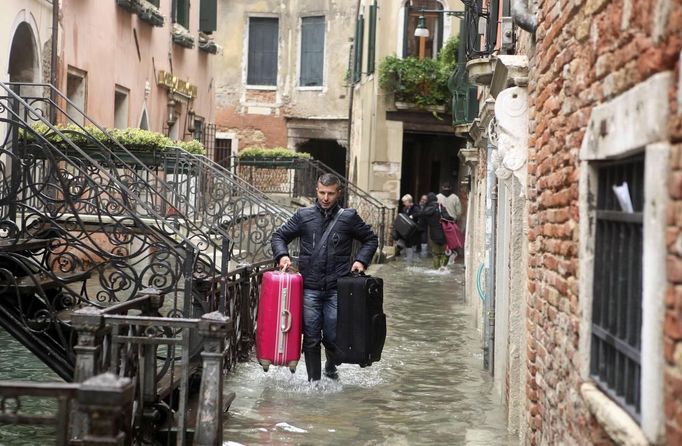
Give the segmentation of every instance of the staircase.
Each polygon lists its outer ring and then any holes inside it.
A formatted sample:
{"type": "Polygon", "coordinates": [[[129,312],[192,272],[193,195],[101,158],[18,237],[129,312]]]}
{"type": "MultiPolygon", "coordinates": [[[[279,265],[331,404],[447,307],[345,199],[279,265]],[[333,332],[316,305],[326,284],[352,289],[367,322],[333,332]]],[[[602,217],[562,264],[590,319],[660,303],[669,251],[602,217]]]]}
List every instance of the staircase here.
{"type": "Polygon", "coordinates": [[[209,333],[201,331],[200,317],[216,311],[229,321],[230,329],[224,332],[220,368],[230,369],[252,344],[259,281],[263,272],[271,266],[270,233],[291,215],[227,171],[203,158],[177,149],[166,153],[153,164],[113,140],[106,144],[92,134],[93,129],[107,134],[50,85],[0,84],[0,133],[5,135],[0,146],[0,325],[67,381],[82,381],[107,370],[134,379],[137,409],[129,415],[137,427],[134,437],[149,441],[161,428],[183,445],[192,429],[185,415],[200,408],[192,406],[199,382],[205,386],[201,353],[209,333]],[[54,114],[59,122],[72,124],[68,131],[55,128],[43,117],[54,114]],[[49,127],[48,133],[34,131],[36,123],[49,127]],[[141,363],[140,357],[157,358],[152,363],[141,363]],[[148,351],[145,357],[135,352],[148,351]]]}

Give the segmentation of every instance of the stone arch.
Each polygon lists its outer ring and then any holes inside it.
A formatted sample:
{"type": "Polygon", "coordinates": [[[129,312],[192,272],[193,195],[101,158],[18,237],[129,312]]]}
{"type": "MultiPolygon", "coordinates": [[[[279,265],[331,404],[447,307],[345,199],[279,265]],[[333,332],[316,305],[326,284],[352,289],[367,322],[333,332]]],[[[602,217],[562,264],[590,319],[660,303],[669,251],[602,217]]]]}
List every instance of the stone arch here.
{"type": "Polygon", "coordinates": [[[9,59],[7,63],[9,82],[25,82],[40,83],[42,78],[40,48],[38,44],[38,34],[36,25],[32,15],[25,10],[21,10],[18,14],[15,20],[12,38],[10,42],[9,59]]]}

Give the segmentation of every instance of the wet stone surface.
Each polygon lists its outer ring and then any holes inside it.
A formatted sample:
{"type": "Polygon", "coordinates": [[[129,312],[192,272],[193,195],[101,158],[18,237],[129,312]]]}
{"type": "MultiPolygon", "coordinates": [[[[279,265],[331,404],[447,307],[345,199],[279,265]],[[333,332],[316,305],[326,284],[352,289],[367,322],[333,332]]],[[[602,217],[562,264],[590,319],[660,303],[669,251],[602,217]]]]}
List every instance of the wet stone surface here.
{"type": "Polygon", "coordinates": [[[381,362],[363,369],[355,365],[339,366],[340,380],[335,382],[325,378],[314,386],[307,382],[303,357],[294,375],[285,368],[272,368],[266,374],[254,359],[239,365],[237,371],[226,379],[227,388],[238,393],[224,425],[224,445],[320,445],[324,444],[383,445],[515,445],[517,441],[507,435],[503,409],[493,391],[492,378],[482,368],[481,342],[468,307],[463,300],[463,269],[460,263],[444,271],[432,271],[429,258],[408,266],[402,261],[391,262],[369,272],[384,279],[384,308],[388,322],[388,335],[381,362]]]}

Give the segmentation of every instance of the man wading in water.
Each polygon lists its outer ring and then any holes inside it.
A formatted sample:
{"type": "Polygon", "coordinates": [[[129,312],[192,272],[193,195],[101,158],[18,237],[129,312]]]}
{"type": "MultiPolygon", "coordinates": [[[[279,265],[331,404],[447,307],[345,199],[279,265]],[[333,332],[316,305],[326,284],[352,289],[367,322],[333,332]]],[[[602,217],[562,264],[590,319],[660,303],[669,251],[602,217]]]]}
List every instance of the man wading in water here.
{"type": "Polygon", "coordinates": [[[300,209],[273,234],[271,244],[275,260],[281,269],[286,269],[291,263],[287,245],[296,238],[300,239],[299,269],[304,281],[303,336],[303,350],[309,381],[319,381],[321,377],[321,343],[324,344],[327,359],[324,369],[325,376],[338,380],[338,373],[332,359],[335,349],[337,317],[337,279],[353,271],[362,272],[367,268],[378,246],[378,237],[358,215],[356,209],[342,209],[338,203],[341,193],[340,179],[332,174],[323,174],[317,181],[317,200],[315,205],[300,209]],[[361,241],[361,246],[352,260],[351,255],[353,240],[361,241]],[[333,224],[326,237],[325,232],[333,224]]]}

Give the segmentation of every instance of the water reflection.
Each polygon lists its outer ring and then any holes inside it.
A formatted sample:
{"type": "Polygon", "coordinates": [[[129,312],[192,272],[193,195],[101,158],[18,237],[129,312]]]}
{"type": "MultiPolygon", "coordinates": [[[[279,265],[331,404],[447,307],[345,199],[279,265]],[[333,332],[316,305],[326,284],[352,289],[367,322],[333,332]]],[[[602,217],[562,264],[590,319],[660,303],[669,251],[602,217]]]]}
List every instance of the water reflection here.
{"type": "Polygon", "coordinates": [[[393,262],[381,267],[377,273],[385,282],[385,309],[388,319],[388,334],[382,361],[364,369],[354,365],[343,365],[338,369],[341,377],[339,383],[324,378],[317,386],[307,383],[303,361],[294,374],[283,368],[264,373],[255,361],[240,365],[236,373],[228,378],[226,386],[238,394],[225,425],[225,444],[236,445],[340,444],[393,445],[432,444],[455,445],[493,445],[516,444],[507,436],[503,410],[493,396],[491,377],[482,368],[481,340],[472,323],[468,308],[463,301],[463,270],[459,264],[446,271],[433,271],[425,261],[407,268],[404,262],[393,262]]]}
{"type": "MultiPolygon", "coordinates": [[[[61,378],[39,360],[3,329],[0,329],[0,345],[2,349],[3,358],[0,362],[0,380],[32,381],[37,382],[64,382],[61,378]]],[[[55,428],[51,426],[18,426],[0,425],[0,446],[28,446],[48,444],[54,444],[55,434],[55,428]]],[[[21,403],[22,410],[26,413],[35,414],[53,414],[57,406],[54,400],[33,398],[23,398],[21,403]]]]}

